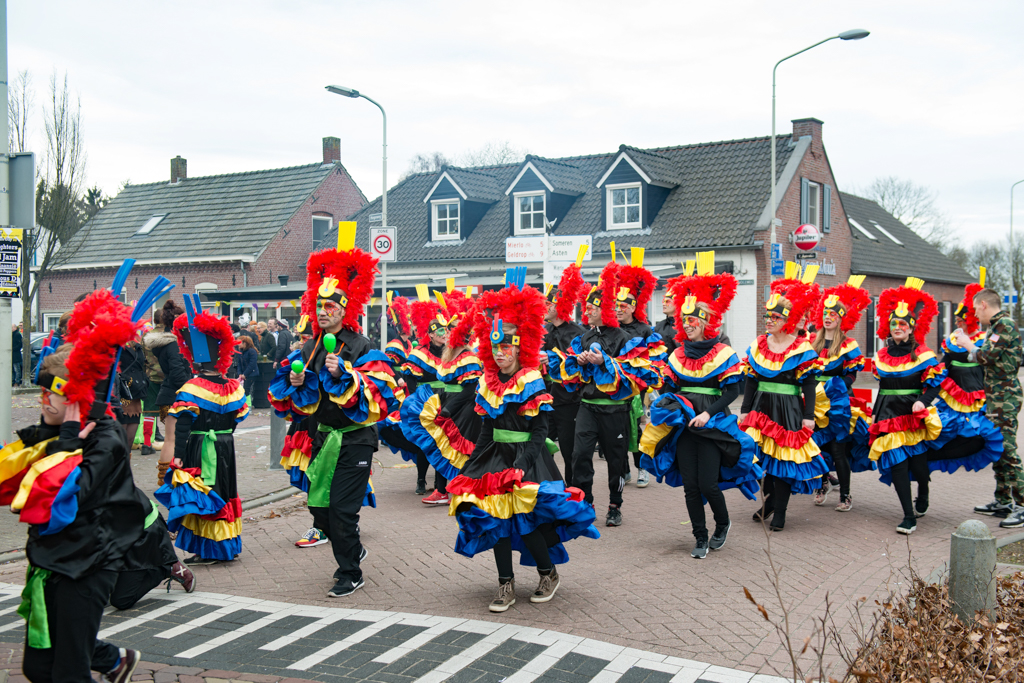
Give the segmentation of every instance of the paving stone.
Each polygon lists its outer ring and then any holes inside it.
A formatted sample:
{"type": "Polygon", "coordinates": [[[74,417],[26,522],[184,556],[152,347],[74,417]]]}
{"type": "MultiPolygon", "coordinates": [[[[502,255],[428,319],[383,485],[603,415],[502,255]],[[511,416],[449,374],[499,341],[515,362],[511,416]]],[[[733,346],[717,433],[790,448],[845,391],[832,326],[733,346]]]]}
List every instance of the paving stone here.
{"type": "Polygon", "coordinates": [[[208,679],[212,678],[219,679],[237,679],[242,675],[238,672],[234,671],[228,671],[216,669],[211,669],[202,673],[203,677],[208,679]]]}

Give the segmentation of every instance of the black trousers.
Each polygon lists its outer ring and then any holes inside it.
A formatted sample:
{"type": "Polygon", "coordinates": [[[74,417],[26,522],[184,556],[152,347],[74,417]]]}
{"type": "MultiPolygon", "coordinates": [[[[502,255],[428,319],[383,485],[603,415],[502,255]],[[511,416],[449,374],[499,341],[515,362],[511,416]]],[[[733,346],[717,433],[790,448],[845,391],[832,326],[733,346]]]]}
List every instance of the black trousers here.
{"type": "Polygon", "coordinates": [[[709,540],[703,499],[707,499],[711,509],[717,526],[724,526],[729,523],[729,515],[724,496],[718,485],[721,463],[720,451],[714,442],[696,434],[685,433],[678,439],[676,452],[678,469],[683,481],[686,505],[690,520],[693,534],[696,539],[709,540]]]}
{"type": "Polygon", "coordinates": [[[564,463],[564,481],[571,486],[573,481],[573,470],[572,463],[575,446],[575,436],[577,415],[580,407],[580,403],[567,403],[569,404],[554,405],[551,419],[549,421],[549,434],[555,435],[564,463]]]}
{"type": "Polygon", "coordinates": [[[436,490],[442,493],[447,493],[446,487],[448,480],[435,470],[434,484],[436,490]]]}
{"type": "Polygon", "coordinates": [[[335,559],[339,568],[336,574],[342,580],[349,580],[356,584],[362,577],[359,560],[362,549],[359,534],[359,514],[369,481],[374,448],[369,445],[342,445],[331,485],[328,508],[310,507],[315,527],[325,532],[330,540],[335,559]]]}
{"type": "Polygon", "coordinates": [[[918,483],[918,495],[924,499],[928,499],[930,476],[926,452],[913,456],[894,466],[890,471],[891,478],[905,516],[911,518],[915,517],[915,512],[912,497],[910,473],[918,483]]]}
{"type": "Polygon", "coordinates": [[[418,481],[426,482],[426,477],[429,466],[429,462],[426,457],[422,452],[417,452],[416,455],[417,477],[418,481]]]}
{"type": "Polygon", "coordinates": [[[34,683],[92,683],[91,670],[107,673],[118,665],[119,651],[117,646],[96,639],[103,613],[117,578],[117,572],[102,570],[76,580],[54,573],[46,582],[44,590],[51,649],[39,649],[28,646],[26,639],[23,662],[23,674],[34,683]]]}
{"type": "Polygon", "coordinates": [[[628,465],[629,414],[627,406],[620,412],[597,412],[585,403],[581,403],[577,416],[574,448],[572,460],[573,478],[572,484],[584,492],[586,502],[593,504],[594,456],[595,446],[599,443],[607,463],[610,504],[617,506],[622,506],[622,492],[628,465]]]}
{"type": "Polygon", "coordinates": [[[822,450],[826,451],[831,454],[835,471],[840,483],[840,492],[842,497],[848,497],[850,494],[850,485],[852,472],[848,457],[849,447],[849,442],[837,442],[833,441],[824,445],[822,450]]]}
{"type": "MultiPolygon", "coordinates": [[[[547,573],[553,568],[548,549],[547,543],[541,530],[536,528],[534,531],[522,537],[523,542],[527,549],[536,561],[538,570],[547,573]]],[[[503,537],[495,545],[493,550],[498,571],[499,579],[504,580],[514,578],[511,541],[509,537],[503,537]]]]}

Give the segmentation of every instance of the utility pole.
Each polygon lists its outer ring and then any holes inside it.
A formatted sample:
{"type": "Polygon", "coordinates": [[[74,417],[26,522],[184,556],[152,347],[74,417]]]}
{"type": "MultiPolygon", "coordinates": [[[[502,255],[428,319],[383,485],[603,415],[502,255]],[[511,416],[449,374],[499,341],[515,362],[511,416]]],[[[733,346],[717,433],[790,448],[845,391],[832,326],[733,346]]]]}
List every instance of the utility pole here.
{"type": "MultiPolygon", "coordinates": [[[[9,121],[8,62],[7,29],[7,0],[0,0],[0,39],[2,43],[0,54],[0,96],[4,104],[4,113],[0,118],[0,143],[2,147],[0,154],[0,227],[9,228],[11,224],[10,216],[9,121]]],[[[12,306],[10,298],[0,296],[0,442],[5,443],[11,440],[12,432],[11,410],[12,406],[12,306]]]]}

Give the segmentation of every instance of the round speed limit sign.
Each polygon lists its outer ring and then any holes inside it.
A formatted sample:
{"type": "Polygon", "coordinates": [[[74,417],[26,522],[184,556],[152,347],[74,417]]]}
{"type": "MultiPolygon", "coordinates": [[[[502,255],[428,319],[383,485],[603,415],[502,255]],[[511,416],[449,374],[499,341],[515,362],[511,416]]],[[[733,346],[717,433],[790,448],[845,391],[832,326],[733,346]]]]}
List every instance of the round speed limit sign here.
{"type": "Polygon", "coordinates": [[[395,228],[375,228],[371,230],[371,250],[373,254],[383,261],[396,261],[395,228]]]}

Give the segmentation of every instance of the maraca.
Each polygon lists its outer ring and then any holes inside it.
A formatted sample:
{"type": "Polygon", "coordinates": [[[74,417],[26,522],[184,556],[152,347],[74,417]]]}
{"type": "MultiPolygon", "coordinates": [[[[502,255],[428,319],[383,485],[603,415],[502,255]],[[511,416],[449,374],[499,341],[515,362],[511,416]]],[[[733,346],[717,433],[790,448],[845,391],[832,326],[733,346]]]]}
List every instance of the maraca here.
{"type": "Polygon", "coordinates": [[[328,354],[333,354],[336,348],[337,344],[337,340],[335,335],[331,333],[324,334],[323,345],[328,354]]]}
{"type": "Polygon", "coordinates": [[[295,374],[302,374],[304,371],[304,366],[301,360],[295,359],[291,364],[291,371],[295,374]]]}
{"type": "Polygon", "coordinates": [[[595,342],[590,345],[590,350],[597,353],[601,353],[602,349],[602,348],[599,343],[595,342]]]}

